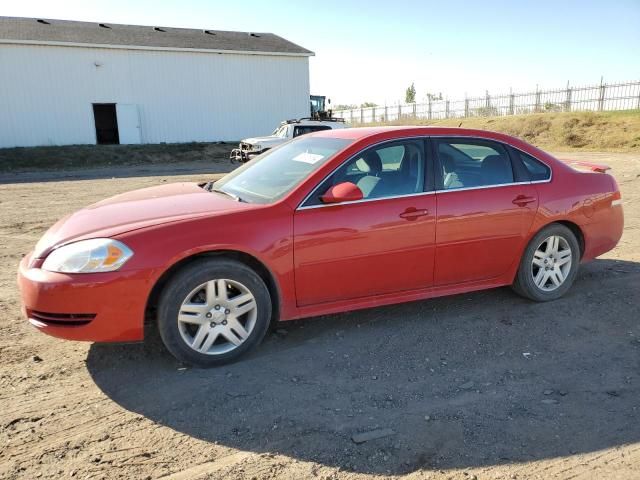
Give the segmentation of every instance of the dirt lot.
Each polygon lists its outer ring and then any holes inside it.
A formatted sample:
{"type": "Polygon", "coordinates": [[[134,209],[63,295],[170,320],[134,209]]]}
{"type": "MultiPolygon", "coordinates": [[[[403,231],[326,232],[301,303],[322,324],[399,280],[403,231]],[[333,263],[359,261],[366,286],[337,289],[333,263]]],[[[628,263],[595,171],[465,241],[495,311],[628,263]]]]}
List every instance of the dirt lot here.
{"type": "MultiPolygon", "coordinates": [[[[155,338],[143,345],[96,345],[60,341],[38,333],[21,318],[15,276],[17,263],[50,224],[68,212],[115,193],[169,181],[211,178],[201,168],[196,175],[170,175],[166,169],[158,177],[140,168],[88,174],[82,180],[0,184],[0,478],[164,478],[168,479],[277,478],[356,479],[388,475],[437,479],[540,478],[640,478],[640,158],[631,154],[572,154],[573,158],[594,159],[611,164],[623,191],[627,228],[618,248],[601,259],[582,266],[577,283],[565,298],[549,304],[535,304],[517,297],[508,288],[283,324],[254,354],[232,366],[210,370],[184,369],[165,353],[155,338]],[[384,437],[357,444],[352,435],[376,430],[384,437]],[[126,178],[109,179],[113,173],[126,178]]],[[[8,181],[36,181],[36,177],[14,177],[8,181]]]]}

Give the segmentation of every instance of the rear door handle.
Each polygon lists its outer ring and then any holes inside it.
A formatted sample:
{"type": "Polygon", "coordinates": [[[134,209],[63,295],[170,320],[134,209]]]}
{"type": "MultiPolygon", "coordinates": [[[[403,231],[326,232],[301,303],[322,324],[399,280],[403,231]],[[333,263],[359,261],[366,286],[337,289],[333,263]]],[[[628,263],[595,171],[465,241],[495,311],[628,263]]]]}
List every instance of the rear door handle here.
{"type": "Polygon", "coordinates": [[[523,207],[530,203],[535,202],[536,198],[534,197],[522,195],[518,195],[512,202],[512,203],[521,207],[523,207]]]}
{"type": "Polygon", "coordinates": [[[401,218],[408,219],[414,219],[420,217],[425,216],[429,214],[429,211],[426,209],[421,209],[409,208],[399,215],[401,218]]]}

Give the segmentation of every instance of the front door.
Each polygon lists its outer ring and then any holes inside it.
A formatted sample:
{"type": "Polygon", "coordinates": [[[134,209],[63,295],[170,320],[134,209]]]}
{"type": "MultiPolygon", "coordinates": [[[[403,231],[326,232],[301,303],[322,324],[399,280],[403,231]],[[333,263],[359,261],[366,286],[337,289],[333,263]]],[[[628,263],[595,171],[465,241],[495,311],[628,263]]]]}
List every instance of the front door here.
{"type": "Polygon", "coordinates": [[[521,181],[506,148],[499,143],[472,139],[433,139],[438,159],[436,175],[439,179],[437,198],[438,205],[435,270],[435,286],[446,285],[492,279],[504,274],[519,257],[537,209],[538,200],[536,188],[527,181],[521,181]]]}
{"type": "Polygon", "coordinates": [[[296,292],[298,306],[303,306],[423,288],[432,285],[435,241],[436,200],[432,191],[425,192],[426,165],[423,140],[419,139],[385,143],[362,152],[344,164],[317,188],[294,214],[294,251],[296,292]],[[363,192],[364,200],[337,204],[322,204],[319,199],[331,186],[345,181],[355,183],[363,192]]]}

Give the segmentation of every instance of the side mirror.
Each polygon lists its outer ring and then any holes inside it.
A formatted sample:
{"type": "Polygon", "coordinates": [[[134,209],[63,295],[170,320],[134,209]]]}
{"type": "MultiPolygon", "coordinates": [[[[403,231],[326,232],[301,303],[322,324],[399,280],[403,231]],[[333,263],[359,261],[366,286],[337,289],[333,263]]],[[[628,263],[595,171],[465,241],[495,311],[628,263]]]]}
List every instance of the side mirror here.
{"type": "Polygon", "coordinates": [[[321,201],[326,204],[346,202],[355,201],[363,199],[363,193],[358,186],[351,182],[342,182],[330,188],[325,194],[321,196],[321,201]]]}

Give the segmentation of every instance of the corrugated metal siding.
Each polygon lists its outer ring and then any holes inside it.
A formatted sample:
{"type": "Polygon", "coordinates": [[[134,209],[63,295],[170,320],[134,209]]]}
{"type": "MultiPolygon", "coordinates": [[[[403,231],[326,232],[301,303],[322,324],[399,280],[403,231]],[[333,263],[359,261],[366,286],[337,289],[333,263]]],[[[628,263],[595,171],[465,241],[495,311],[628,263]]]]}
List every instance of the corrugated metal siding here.
{"type": "Polygon", "coordinates": [[[300,57],[170,52],[43,46],[0,45],[0,147],[81,144],[96,143],[92,103],[114,103],[135,104],[139,107],[143,143],[237,140],[249,136],[268,134],[284,119],[309,115],[309,74],[307,57],[300,57]]]}

